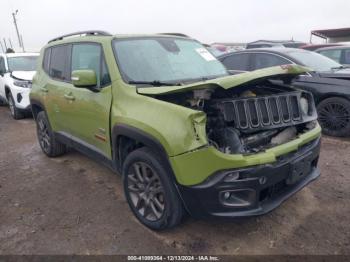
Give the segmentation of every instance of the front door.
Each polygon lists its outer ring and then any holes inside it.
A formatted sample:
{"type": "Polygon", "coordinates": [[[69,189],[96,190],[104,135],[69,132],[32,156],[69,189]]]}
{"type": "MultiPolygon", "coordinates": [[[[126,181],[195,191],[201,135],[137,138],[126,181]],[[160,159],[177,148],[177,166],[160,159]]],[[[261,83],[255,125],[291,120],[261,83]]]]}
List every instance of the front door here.
{"type": "Polygon", "coordinates": [[[96,43],[76,43],[72,45],[71,66],[71,71],[86,69],[94,70],[97,77],[97,84],[95,92],[88,88],[74,87],[71,83],[65,87],[63,96],[65,100],[65,109],[61,117],[69,127],[69,132],[72,137],[89,148],[97,151],[111,159],[110,130],[109,124],[110,122],[110,111],[112,99],[111,83],[107,67],[104,58],[102,46],[96,43]]]}

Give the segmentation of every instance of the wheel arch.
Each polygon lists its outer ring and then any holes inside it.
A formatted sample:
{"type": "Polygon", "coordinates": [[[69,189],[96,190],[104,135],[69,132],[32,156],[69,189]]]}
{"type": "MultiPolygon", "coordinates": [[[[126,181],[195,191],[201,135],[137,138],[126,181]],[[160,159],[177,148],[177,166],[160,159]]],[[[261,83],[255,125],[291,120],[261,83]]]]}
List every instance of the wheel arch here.
{"type": "Polygon", "coordinates": [[[39,112],[44,111],[45,111],[45,107],[44,106],[40,101],[33,99],[30,100],[30,101],[32,112],[34,118],[35,120],[39,112]]]}
{"type": "Polygon", "coordinates": [[[320,95],[318,100],[317,98],[317,101],[316,106],[317,106],[323,101],[329,98],[337,97],[338,98],[342,98],[347,100],[350,101],[350,95],[346,95],[338,93],[327,93],[325,94],[321,96],[320,95]]]}
{"type": "Polygon", "coordinates": [[[165,149],[161,143],[155,138],[151,135],[137,128],[128,125],[122,124],[115,124],[112,129],[112,138],[113,160],[118,171],[121,171],[122,166],[127,154],[134,150],[143,146],[146,146],[166,160],[170,168],[171,168],[167,153],[165,149]]]}
{"type": "Polygon", "coordinates": [[[8,99],[8,95],[11,94],[11,90],[9,86],[7,85],[5,85],[4,90],[5,88],[5,93],[6,99],[8,99]]]}

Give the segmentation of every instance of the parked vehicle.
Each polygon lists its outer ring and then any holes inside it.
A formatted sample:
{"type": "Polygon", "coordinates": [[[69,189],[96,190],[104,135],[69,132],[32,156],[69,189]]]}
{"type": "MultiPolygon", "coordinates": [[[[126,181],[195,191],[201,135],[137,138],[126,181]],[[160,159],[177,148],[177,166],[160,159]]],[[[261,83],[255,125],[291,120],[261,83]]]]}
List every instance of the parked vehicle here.
{"type": "Polygon", "coordinates": [[[342,46],[342,44],[338,43],[329,43],[325,44],[307,44],[299,47],[302,49],[308,50],[310,51],[314,51],[320,48],[329,47],[338,46],[342,46]]]}
{"type": "Polygon", "coordinates": [[[270,40],[259,40],[247,44],[246,47],[246,49],[260,48],[279,47],[299,48],[300,46],[304,46],[305,44],[305,43],[297,41],[289,40],[280,41],[270,40]]]}
{"type": "Polygon", "coordinates": [[[230,76],[222,64],[197,41],[186,37],[161,35],[113,36],[100,30],[75,33],[59,37],[49,42],[41,51],[38,71],[34,78],[30,98],[33,112],[37,125],[37,133],[40,146],[47,156],[54,157],[64,154],[67,147],[73,147],[110,167],[122,174],[125,196],[132,211],[141,223],[156,230],[172,227],[180,223],[186,212],[197,218],[210,217],[239,217],[261,215],[277,207],[285,200],[319,176],[317,164],[319,154],[321,129],[317,122],[317,115],[311,93],[294,89],[289,83],[290,79],[308,70],[299,66],[280,67],[234,76],[230,76]],[[284,80],[287,84],[269,82],[271,78],[284,80]],[[277,109],[280,102],[283,110],[277,109]]]}
{"type": "Polygon", "coordinates": [[[345,66],[350,66],[350,45],[346,45],[348,46],[343,46],[329,47],[317,49],[316,52],[328,57],[341,64],[345,66]]]}
{"type": "Polygon", "coordinates": [[[232,73],[240,73],[279,65],[294,64],[306,66],[314,70],[313,71],[299,76],[293,80],[293,85],[313,93],[319,116],[319,121],[325,134],[332,136],[350,136],[350,69],[343,69],[343,66],[328,58],[319,54],[305,50],[300,49],[278,48],[268,48],[262,49],[249,50],[227,54],[218,58],[232,73]]]}
{"type": "Polygon", "coordinates": [[[24,117],[26,112],[30,112],[30,107],[29,94],[32,83],[32,79],[35,72],[36,67],[36,63],[39,53],[10,53],[8,54],[0,54],[0,100],[3,105],[8,103],[11,113],[11,114],[14,119],[20,119],[24,117]]]}

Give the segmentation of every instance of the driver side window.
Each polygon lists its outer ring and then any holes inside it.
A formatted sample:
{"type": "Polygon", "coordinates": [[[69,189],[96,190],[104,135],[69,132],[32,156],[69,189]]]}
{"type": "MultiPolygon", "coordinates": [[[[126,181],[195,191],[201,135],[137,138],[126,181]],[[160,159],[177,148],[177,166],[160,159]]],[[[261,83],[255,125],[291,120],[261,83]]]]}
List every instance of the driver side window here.
{"type": "Polygon", "coordinates": [[[81,44],[74,44],[72,52],[72,64],[71,69],[72,71],[77,70],[82,70],[87,69],[95,71],[97,79],[98,87],[103,87],[110,83],[110,80],[106,64],[104,58],[101,46],[99,44],[87,43],[81,44]]]}

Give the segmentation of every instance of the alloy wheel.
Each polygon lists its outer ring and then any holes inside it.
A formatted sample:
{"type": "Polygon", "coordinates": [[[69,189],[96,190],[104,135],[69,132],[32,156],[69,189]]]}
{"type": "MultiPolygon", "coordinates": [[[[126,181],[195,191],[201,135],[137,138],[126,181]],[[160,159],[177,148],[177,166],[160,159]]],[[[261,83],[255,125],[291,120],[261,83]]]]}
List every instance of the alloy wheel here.
{"type": "Polygon", "coordinates": [[[319,115],[319,120],[323,128],[333,131],[334,131],[347,127],[348,124],[349,126],[350,120],[350,113],[347,108],[342,105],[343,104],[335,103],[328,103],[320,109],[318,113],[319,115]]]}
{"type": "Polygon", "coordinates": [[[51,143],[50,142],[50,136],[48,127],[46,123],[43,119],[38,119],[38,136],[39,142],[44,151],[48,153],[50,150],[51,143]]]}
{"type": "Polygon", "coordinates": [[[165,208],[164,192],[159,176],[151,166],[143,162],[136,162],[131,165],[127,177],[127,189],[132,203],[136,211],[144,218],[150,221],[154,221],[158,220],[163,216],[165,208]]]}

